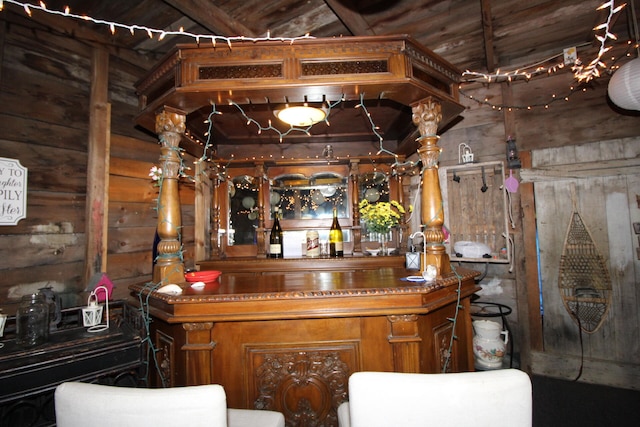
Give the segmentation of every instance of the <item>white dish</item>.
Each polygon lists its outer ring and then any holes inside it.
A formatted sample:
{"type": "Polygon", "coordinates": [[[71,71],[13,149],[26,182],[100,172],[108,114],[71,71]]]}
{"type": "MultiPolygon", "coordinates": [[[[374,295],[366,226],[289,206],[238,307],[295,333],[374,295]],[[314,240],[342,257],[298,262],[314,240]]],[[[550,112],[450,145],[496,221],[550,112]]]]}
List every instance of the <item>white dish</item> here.
{"type": "Polygon", "coordinates": [[[199,290],[203,289],[205,287],[205,283],[201,281],[197,282],[195,282],[191,284],[191,288],[199,290]]]}
{"type": "Polygon", "coordinates": [[[377,254],[378,254],[380,250],[378,249],[366,249],[367,252],[372,256],[377,256],[377,254]]]}
{"type": "Polygon", "coordinates": [[[178,295],[182,294],[182,288],[179,286],[175,284],[168,284],[158,289],[158,292],[165,294],[174,295],[178,295]]]}

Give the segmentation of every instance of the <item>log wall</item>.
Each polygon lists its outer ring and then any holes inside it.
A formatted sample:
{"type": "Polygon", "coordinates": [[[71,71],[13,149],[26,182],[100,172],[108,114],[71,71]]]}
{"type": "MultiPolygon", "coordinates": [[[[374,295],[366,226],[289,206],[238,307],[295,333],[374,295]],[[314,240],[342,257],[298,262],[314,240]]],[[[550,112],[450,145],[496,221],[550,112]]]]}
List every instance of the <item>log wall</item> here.
{"type": "MultiPolygon", "coordinates": [[[[3,22],[0,49],[2,61],[0,71],[0,156],[18,159],[28,170],[27,217],[14,226],[0,226],[0,308],[12,315],[20,296],[48,286],[60,294],[67,305],[84,303],[84,296],[80,297],[88,282],[84,276],[85,264],[86,230],[90,220],[85,213],[87,185],[87,142],[89,138],[89,122],[92,47],[70,38],[47,34],[46,40],[39,37],[41,29],[3,22]]],[[[151,279],[152,252],[157,216],[154,210],[157,190],[148,174],[151,166],[159,164],[160,150],[155,138],[135,128],[133,118],[137,111],[137,98],[134,91],[134,83],[144,71],[111,55],[109,72],[110,142],[108,209],[108,225],[106,273],[116,286],[116,296],[128,295],[127,284],[151,279]]],[[[180,190],[183,207],[183,231],[185,251],[193,256],[193,185],[187,184],[180,190]]],[[[34,25],[30,20],[19,24],[34,25]]]]}

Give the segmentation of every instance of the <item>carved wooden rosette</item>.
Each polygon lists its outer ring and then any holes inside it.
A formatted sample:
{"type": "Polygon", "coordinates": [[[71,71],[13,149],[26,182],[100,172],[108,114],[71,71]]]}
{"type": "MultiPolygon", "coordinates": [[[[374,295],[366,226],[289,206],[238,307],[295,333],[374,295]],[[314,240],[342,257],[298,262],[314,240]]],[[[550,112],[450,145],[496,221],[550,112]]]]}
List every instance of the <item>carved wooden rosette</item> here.
{"type": "Polygon", "coordinates": [[[177,110],[166,107],[156,114],[156,130],[161,146],[161,154],[160,159],[162,174],[158,204],[158,222],[157,229],[160,240],[157,249],[158,258],[153,273],[153,280],[157,282],[164,281],[168,283],[179,283],[184,282],[184,266],[181,251],[181,244],[179,232],[181,225],[181,216],[179,200],[178,181],[181,164],[181,156],[179,150],[179,144],[185,129],[185,114],[177,110]]]}
{"type": "Polygon", "coordinates": [[[441,150],[437,145],[439,138],[436,134],[438,125],[442,117],[440,103],[431,97],[412,107],[412,122],[417,125],[421,136],[417,139],[420,145],[417,151],[423,165],[422,177],[421,218],[426,246],[427,258],[423,269],[428,265],[436,265],[438,279],[450,271],[449,257],[444,246],[444,235],[442,228],[444,221],[444,211],[438,173],[438,161],[441,150]]]}

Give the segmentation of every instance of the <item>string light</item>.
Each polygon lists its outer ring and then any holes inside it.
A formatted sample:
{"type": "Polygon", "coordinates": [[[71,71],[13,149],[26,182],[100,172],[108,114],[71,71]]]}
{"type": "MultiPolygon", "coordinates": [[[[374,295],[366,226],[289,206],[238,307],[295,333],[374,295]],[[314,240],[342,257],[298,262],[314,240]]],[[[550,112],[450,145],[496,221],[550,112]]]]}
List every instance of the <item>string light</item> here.
{"type": "Polygon", "coordinates": [[[595,78],[600,77],[600,69],[607,69],[606,65],[601,58],[611,49],[611,46],[607,46],[607,40],[617,40],[617,36],[610,32],[611,21],[614,15],[624,8],[626,4],[616,7],[614,0],[609,0],[601,5],[595,10],[609,9],[607,20],[593,29],[597,33],[595,37],[600,43],[598,55],[586,66],[579,64],[573,67],[574,75],[579,82],[587,82],[595,78]]]}
{"type": "Polygon", "coordinates": [[[41,1],[39,5],[29,4],[14,0],[0,0],[0,11],[6,2],[23,8],[30,18],[32,15],[32,9],[38,10],[53,15],[63,16],[69,18],[91,22],[95,24],[107,26],[114,35],[117,29],[124,29],[129,31],[133,36],[136,31],[145,31],[151,40],[157,35],[159,40],[169,35],[184,36],[192,38],[198,43],[202,40],[208,40],[215,48],[218,41],[224,41],[231,49],[231,43],[236,42],[249,41],[253,42],[266,41],[279,41],[293,43],[299,40],[314,38],[308,34],[296,37],[272,37],[269,31],[265,37],[253,37],[239,36],[227,37],[209,34],[197,34],[189,32],[185,32],[183,27],[176,31],[163,30],[136,24],[130,25],[101,19],[97,19],[87,15],[72,14],[68,6],[64,11],[60,11],[47,8],[44,2],[41,1]]]}
{"type": "Polygon", "coordinates": [[[568,101],[573,94],[580,91],[584,92],[587,89],[583,87],[571,86],[568,93],[560,97],[555,94],[551,94],[551,98],[548,102],[525,105],[507,105],[491,103],[487,98],[483,99],[479,99],[476,97],[467,93],[463,89],[458,90],[461,95],[477,103],[478,104],[488,106],[495,110],[499,111],[506,110],[510,111],[517,110],[532,110],[541,107],[545,109],[549,108],[551,104],[563,100],[568,101]]]}
{"type": "Polygon", "coordinates": [[[512,82],[516,80],[529,80],[536,76],[544,74],[549,75],[565,67],[565,63],[561,62],[548,67],[544,67],[539,65],[554,60],[564,54],[557,54],[550,57],[532,64],[522,67],[513,71],[502,71],[499,69],[494,73],[485,73],[467,70],[462,73],[463,78],[465,83],[470,83],[479,81],[489,83],[512,82]]]}
{"type": "MultiPolygon", "coordinates": [[[[612,18],[626,6],[626,4],[616,7],[614,0],[609,0],[598,7],[596,10],[608,9],[608,15],[606,21],[593,28],[596,33],[596,38],[600,43],[598,55],[587,66],[583,66],[578,58],[572,68],[574,77],[580,85],[586,83],[601,76],[600,69],[608,69],[602,58],[612,47],[606,45],[609,40],[617,40],[616,36],[610,30],[612,18]]],[[[518,80],[528,81],[534,77],[545,74],[549,75],[565,67],[564,63],[560,63],[547,67],[538,66],[539,64],[551,61],[564,54],[558,54],[538,62],[513,71],[497,71],[491,74],[469,71],[465,71],[462,76],[467,78],[462,84],[475,82],[496,83],[512,82],[518,80]]],[[[585,92],[585,88],[571,87],[565,96],[558,97],[554,94],[549,102],[529,105],[508,105],[491,103],[486,99],[482,100],[460,90],[460,94],[481,105],[485,105],[498,110],[532,110],[537,107],[548,109],[552,103],[562,100],[568,101],[573,94],[581,90],[585,92]]],[[[612,65],[610,69],[615,70],[616,58],[611,58],[612,65]]],[[[630,53],[628,47],[626,55],[630,53]]]]}
{"type": "MultiPolygon", "coordinates": [[[[579,58],[572,68],[575,77],[578,82],[587,82],[592,79],[600,76],[599,68],[607,68],[602,59],[605,54],[612,48],[606,44],[608,40],[617,40],[617,36],[610,31],[611,22],[614,15],[621,11],[627,4],[616,7],[614,0],[609,0],[598,7],[597,10],[609,9],[607,20],[592,29],[597,32],[595,37],[600,42],[600,46],[598,54],[587,66],[582,66],[579,58]]],[[[480,81],[488,83],[492,83],[511,82],[517,80],[529,80],[536,76],[543,75],[549,75],[563,69],[565,66],[564,62],[558,62],[553,65],[546,67],[540,65],[564,56],[563,52],[550,57],[511,71],[502,71],[499,69],[494,73],[485,73],[467,70],[462,73],[464,79],[466,76],[465,82],[476,82],[480,81]]],[[[591,43],[586,43],[577,47],[589,45],[591,43]]]]}

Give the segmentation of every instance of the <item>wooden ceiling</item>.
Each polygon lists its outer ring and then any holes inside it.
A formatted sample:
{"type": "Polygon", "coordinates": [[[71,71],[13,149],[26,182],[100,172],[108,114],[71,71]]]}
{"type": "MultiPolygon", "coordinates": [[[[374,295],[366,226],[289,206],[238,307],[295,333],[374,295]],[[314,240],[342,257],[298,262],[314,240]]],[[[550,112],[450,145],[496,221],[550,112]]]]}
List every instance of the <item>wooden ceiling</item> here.
{"type": "MultiPolygon", "coordinates": [[[[406,34],[459,69],[490,73],[506,69],[513,69],[539,62],[543,65],[558,61],[557,56],[566,48],[577,46],[579,56],[589,60],[597,54],[598,45],[592,28],[605,20],[607,11],[595,11],[604,0],[290,0],[141,0],[133,2],[129,0],[92,1],[80,0],[50,0],[45,2],[50,10],[62,10],[68,5],[72,12],[112,22],[175,31],[180,29],[195,34],[213,34],[226,37],[242,35],[248,37],[297,37],[307,34],[316,37],[334,37],[406,34]]],[[[179,43],[195,43],[195,38],[186,36],[149,37],[145,31],[116,30],[113,36],[107,26],[45,14],[34,10],[32,19],[74,37],[100,43],[109,47],[115,55],[141,68],[141,76],[179,43]],[[147,61],[141,60],[132,52],[144,54],[147,61]]],[[[290,141],[321,144],[332,143],[337,154],[344,153],[341,142],[353,149],[356,140],[375,151],[379,142],[365,119],[352,112],[343,112],[329,128],[314,130],[315,137],[297,136],[290,141]]],[[[406,106],[387,105],[372,105],[371,115],[379,117],[381,135],[395,147],[414,133],[406,106]]],[[[216,130],[221,145],[270,144],[278,141],[278,136],[265,132],[258,136],[254,130],[237,126],[236,120],[224,119],[216,130]]],[[[630,38],[629,12],[622,12],[614,17],[614,31],[623,39],[630,38]]],[[[23,9],[5,2],[3,13],[25,14],[23,9]]]]}

